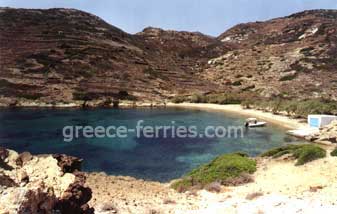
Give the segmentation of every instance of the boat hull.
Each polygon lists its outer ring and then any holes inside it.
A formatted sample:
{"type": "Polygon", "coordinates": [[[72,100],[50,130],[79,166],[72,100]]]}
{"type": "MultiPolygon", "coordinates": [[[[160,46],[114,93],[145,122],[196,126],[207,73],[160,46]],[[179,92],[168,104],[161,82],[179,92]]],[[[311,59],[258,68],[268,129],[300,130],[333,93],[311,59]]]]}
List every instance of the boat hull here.
{"type": "Polygon", "coordinates": [[[259,122],[252,124],[248,124],[248,127],[251,128],[263,127],[266,126],[267,123],[265,122],[259,122]]]}

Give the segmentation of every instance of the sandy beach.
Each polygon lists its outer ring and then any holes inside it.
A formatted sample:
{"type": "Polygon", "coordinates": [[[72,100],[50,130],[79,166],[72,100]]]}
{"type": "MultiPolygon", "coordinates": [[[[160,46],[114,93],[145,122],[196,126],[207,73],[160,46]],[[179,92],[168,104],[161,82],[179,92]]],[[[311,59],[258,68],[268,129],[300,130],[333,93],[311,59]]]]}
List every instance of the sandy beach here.
{"type": "Polygon", "coordinates": [[[306,121],[301,120],[297,119],[293,119],[286,116],[280,115],[276,115],[272,113],[253,109],[245,109],[240,105],[235,105],[231,104],[227,105],[211,104],[205,104],[187,103],[183,103],[177,104],[173,103],[169,103],[168,102],[167,107],[169,107],[188,108],[206,110],[217,111],[221,111],[240,115],[257,118],[268,122],[276,125],[281,126],[287,129],[297,129],[306,128],[307,126],[306,121]]]}
{"type": "MultiPolygon", "coordinates": [[[[225,105],[213,104],[201,103],[203,104],[191,103],[181,103],[177,104],[173,103],[155,102],[156,103],[144,102],[137,102],[121,101],[119,104],[119,108],[162,108],[167,107],[184,108],[205,110],[212,111],[221,111],[245,116],[250,117],[254,117],[285,128],[288,129],[301,129],[307,127],[306,121],[301,120],[297,119],[293,119],[286,116],[280,115],[276,115],[272,113],[253,109],[245,109],[240,105],[229,104],[225,105]]],[[[60,103],[52,104],[32,102],[20,102],[17,107],[38,108],[80,108],[82,103],[60,103]]],[[[98,101],[93,102],[87,104],[93,108],[98,107],[98,101]]],[[[111,104],[111,109],[114,106],[111,104]]]]}

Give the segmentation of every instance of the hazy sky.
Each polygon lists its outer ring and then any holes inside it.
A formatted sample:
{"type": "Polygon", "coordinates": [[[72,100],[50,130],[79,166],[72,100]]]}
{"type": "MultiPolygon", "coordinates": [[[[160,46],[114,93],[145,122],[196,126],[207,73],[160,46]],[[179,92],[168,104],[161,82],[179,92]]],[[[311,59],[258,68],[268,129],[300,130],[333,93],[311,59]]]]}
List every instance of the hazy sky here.
{"type": "Polygon", "coordinates": [[[140,31],[147,26],[160,27],[165,29],[169,29],[193,31],[199,31],[207,34],[216,36],[223,32],[227,29],[239,23],[251,21],[261,21],[272,18],[288,15],[295,12],[310,9],[337,9],[337,0],[0,0],[0,6],[4,6],[20,8],[51,8],[55,7],[74,8],[86,11],[94,14],[102,18],[109,23],[118,27],[129,33],[135,33],[140,31]]]}

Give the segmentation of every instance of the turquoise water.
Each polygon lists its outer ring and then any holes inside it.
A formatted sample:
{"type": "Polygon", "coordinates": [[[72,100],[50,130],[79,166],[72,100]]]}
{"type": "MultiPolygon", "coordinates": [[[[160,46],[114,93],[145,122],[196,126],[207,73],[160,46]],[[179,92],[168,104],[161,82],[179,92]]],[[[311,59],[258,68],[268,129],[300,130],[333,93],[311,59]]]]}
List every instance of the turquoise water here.
{"type": "Polygon", "coordinates": [[[270,126],[264,128],[244,130],[244,138],[235,139],[231,138],[208,138],[204,137],[194,138],[175,138],[171,137],[147,138],[143,136],[136,137],[136,133],[129,133],[126,138],[85,138],[81,136],[71,142],[63,142],[62,127],[71,125],[86,126],[102,126],[107,127],[112,125],[117,126],[125,125],[129,128],[135,128],[138,120],[144,120],[144,125],[172,125],[171,121],[175,121],[175,125],[190,126],[197,126],[200,133],[208,126],[241,126],[246,118],[226,114],[219,112],[210,112],[195,110],[169,109],[94,109],[90,110],[48,109],[26,109],[0,110],[0,145],[19,151],[28,151],[34,154],[53,153],[63,153],[83,158],[84,160],[83,171],[102,171],[112,175],[126,175],[149,180],[166,181],[179,177],[199,165],[207,162],[221,154],[239,151],[245,152],[250,155],[255,156],[268,149],[288,143],[298,141],[294,138],[287,136],[284,130],[278,127],[270,126]]]}

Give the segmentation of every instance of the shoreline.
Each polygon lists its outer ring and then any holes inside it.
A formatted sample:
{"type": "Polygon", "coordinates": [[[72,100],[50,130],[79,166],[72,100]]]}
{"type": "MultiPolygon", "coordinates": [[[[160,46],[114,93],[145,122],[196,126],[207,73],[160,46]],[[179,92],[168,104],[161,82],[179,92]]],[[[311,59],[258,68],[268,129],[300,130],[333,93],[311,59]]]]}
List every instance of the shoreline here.
{"type": "Polygon", "coordinates": [[[305,165],[295,166],[295,161],[286,157],[272,158],[256,158],[257,164],[257,171],[252,175],[253,181],[235,186],[227,186],[221,185],[212,191],[202,190],[196,190],[180,193],[171,188],[169,183],[163,183],[138,179],[128,176],[111,176],[101,172],[82,173],[78,164],[79,159],[69,156],[62,156],[58,158],[52,155],[30,155],[30,153],[19,153],[4,148],[2,152],[3,156],[1,160],[15,169],[1,169],[5,178],[10,178],[19,186],[6,186],[1,190],[6,192],[3,196],[5,200],[0,201],[1,205],[9,210],[22,205],[35,207],[40,206],[41,202],[52,199],[66,203],[71,199],[69,195],[80,199],[71,205],[84,210],[93,209],[97,214],[116,213],[137,213],[141,214],[156,213],[204,214],[213,213],[244,213],[249,210],[253,213],[298,213],[302,214],[323,212],[332,213],[337,209],[335,192],[337,188],[336,178],[337,158],[330,155],[331,150],[327,150],[327,156],[307,163],[305,165]],[[38,194],[45,193],[40,199],[31,194],[24,195],[25,199],[33,201],[35,203],[26,203],[14,200],[23,188],[27,191],[34,191],[38,194]],[[29,181],[23,180],[21,176],[28,176],[29,181]],[[43,171],[47,172],[48,176],[44,177],[43,171]],[[51,196],[50,187],[54,190],[51,196]],[[79,194],[78,187],[82,190],[79,194]]]}
{"type": "MultiPolygon", "coordinates": [[[[336,200],[334,193],[337,187],[335,181],[336,158],[329,155],[331,149],[327,149],[328,156],[302,166],[295,166],[294,161],[287,159],[280,159],[257,158],[258,164],[258,169],[254,176],[253,182],[237,186],[221,186],[219,192],[211,192],[204,190],[182,193],[178,193],[170,187],[170,181],[164,183],[139,179],[127,176],[118,176],[108,175],[103,172],[86,172],[85,186],[90,188],[92,192],[92,199],[87,202],[89,206],[95,208],[96,213],[106,213],[113,210],[117,213],[189,213],[202,214],[218,212],[229,213],[235,213],[249,209],[257,213],[262,212],[286,210],[305,214],[310,210],[320,211],[337,209],[336,200]],[[295,211],[293,207],[297,207],[295,211]]],[[[198,104],[188,103],[175,104],[169,103],[160,106],[149,103],[142,103],[142,105],[125,105],[120,108],[157,108],[161,107],[174,108],[197,109],[204,111],[214,111],[259,118],[279,126],[294,129],[303,128],[306,124],[299,120],[254,109],[244,109],[239,105],[198,104]]]]}
{"type": "MultiPolygon", "coordinates": [[[[308,128],[307,124],[303,120],[297,119],[293,119],[287,116],[281,115],[277,115],[270,112],[265,112],[260,110],[252,109],[245,109],[239,104],[226,104],[222,105],[218,104],[200,103],[181,103],[177,104],[173,103],[157,102],[140,102],[120,101],[117,107],[121,109],[138,108],[164,108],[169,107],[178,108],[207,110],[216,111],[220,111],[250,117],[255,117],[261,119],[278,126],[288,129],[301,129],[308,128]]],[[[21,109],[19,108],[44,109],[82,109],[81,103],[77,102],[71,103],[60,103],[52,104],[32,102],[33,103],[21,103],[16,106],[4,106],[0,105],[0,109],[16,108],[21,109]]],[[[108,106],[90,105],[83,109],[111,108],[115,108],[112,104],[108,106]]]]}
{"type": "Polygon", "coordinates": [[[129,108],[153,108],[166,107],[166,102],[145,102],[136,102],[124,100],[119,101],[116,107],[113,102],[111,103],[106,105],[100,100],[98,100],[88,101],[85,106],[83,106],[84,102],[76,101],[78,102],[66,102],[68,103],[62,102],[51,103],[41,102],[31,102],[21,101],[17,103],[13,104],[8,104],[10,103],[5,104],[1,102],[1,97],[0,100],[0,109],[11,109],[15,108],[22,109],[54,109],[88,109],[111,108],[122,108],[120,109],[129,108]]]}
{"type": "Polygon", "coordinates": [[[203,104],[189,103],[183,103],[177,104],[173,103],[169,103],[168,102],[167,107],[175,107],[182,108],[199,109],[204,110],[219,111],[236,114],[244,116],[253,117],[264,120],[275,125],[277,125],[287,129],[301,129],[306,128],[309,126],[301,120],[299,119],[293,119],[286,116],[281,115],[277,115],[270,112],[265,112],[260,110],[252,109],[246,109],[242,108],[242,106],[238,104],[228,104],[224,105],[216,104],[207,104],[201,103],[203,104]]]}

